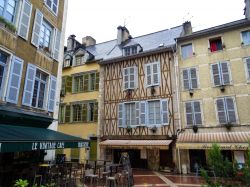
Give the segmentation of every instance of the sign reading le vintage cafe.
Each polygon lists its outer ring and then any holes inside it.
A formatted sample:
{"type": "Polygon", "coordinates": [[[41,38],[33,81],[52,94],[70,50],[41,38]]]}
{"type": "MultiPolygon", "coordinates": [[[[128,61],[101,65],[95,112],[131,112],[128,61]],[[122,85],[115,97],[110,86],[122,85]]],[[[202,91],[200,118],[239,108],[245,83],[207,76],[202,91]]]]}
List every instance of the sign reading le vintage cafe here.
{"type": "Polygon", "coordinates": [[[26,151],[45,150],[55,149],[74,148],[85,148],[89,147],[89,142],[84,142],[86,141],[80,142],[82,141],[77,142],[73,142],[55,141],[47,141],[45,142],[1,142],[0,145],[0,152],[11,152],[26,151]]]}

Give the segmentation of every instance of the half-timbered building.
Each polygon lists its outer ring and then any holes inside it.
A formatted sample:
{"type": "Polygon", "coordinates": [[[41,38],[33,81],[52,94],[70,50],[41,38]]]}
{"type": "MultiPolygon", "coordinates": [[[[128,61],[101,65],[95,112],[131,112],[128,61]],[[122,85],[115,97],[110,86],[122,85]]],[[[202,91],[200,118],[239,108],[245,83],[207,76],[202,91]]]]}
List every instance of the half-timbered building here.
{"type": "Polygon", "coordinates": [[[175,91],[174,60],[173,53],[175,49],[175,38],[185,34],[191,25],[188,21],[183,25],[153,33],[133,38],[126,27],[117,27],[117,39],[110,41],[105,44],[110,47],[100,64],[101,83],[100,84],[101,99],[100,106],[100,131],[101,139],[100,146],[101,156],[106,160],[110,159],[114,162],[118,163],[122,152],[128,152],[129,154],[132,167],[159,169],[174,168],[175,164],[175,146],[176,132],[178,128],[178,121],[175,106],[175,91]]]}

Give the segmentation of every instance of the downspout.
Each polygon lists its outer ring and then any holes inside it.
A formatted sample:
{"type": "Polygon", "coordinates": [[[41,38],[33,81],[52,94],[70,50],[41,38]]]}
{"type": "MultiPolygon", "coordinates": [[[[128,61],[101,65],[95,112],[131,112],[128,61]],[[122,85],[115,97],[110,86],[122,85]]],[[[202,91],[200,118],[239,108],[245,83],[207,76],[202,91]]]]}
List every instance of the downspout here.
{"type": "MultiPolygon", "coordinates": [[[[177,113],[179,124],[178,122],[177,138],[178,140],[178,136],[181,131],[182,133],[182,126],[180,110],[180,94],[179,81],[180,83],[179,78],[179,66],[177,53],[178,51],[177,38],[175,39],[176,43],[175,41],[176,47],[176,51],[174,52],[173,50],[174,58],[174,67],[176,79],[175,80],[176,93],[177,109],[177,113]]],[[[181,173],[181,168],[180,151],[178,147],[177,150],[178,166],[179,173],[181,173]]]]}

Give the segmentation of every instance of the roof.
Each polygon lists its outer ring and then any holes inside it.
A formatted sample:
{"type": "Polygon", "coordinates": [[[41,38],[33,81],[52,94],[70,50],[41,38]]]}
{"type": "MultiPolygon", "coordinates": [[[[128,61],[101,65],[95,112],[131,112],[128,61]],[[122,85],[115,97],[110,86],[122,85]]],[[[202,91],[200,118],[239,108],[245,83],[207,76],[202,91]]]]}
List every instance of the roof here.
{"type": "Polygon", "coordinates": [[[103,61],[108,60],[116,58],[122,57],[122,51],[123,47],[132,45],[137,44],[138,44],[143,48],[143,52],[152,51],[152,50],[156,50],[161,46],[167,47],[171,47],[175,45],[175,41],[174,39],[182,35],[183,27],[182,25],[173,28],[160,31],[144,35],[129,39],[124,45],[118,45],[116,39],[114,40],[109,41],[90,46],[86,47],[86,51],[87,50],[94,55],[96,60],[102,59],[103,61]]]}
{"type": "Polygon", "coordinates": [[[247,27],[245,26],[250,26],[250,20],[246,19],[243,19],[239,20],[227,23],[213,27],[198,31],[194,32],[191,34],[183,36],[177,37],[177,42],[180,41],[185,41],[190,39],[202,37],[211,35],[218,34],[222,32],[229,31],[238,28],[247,27]]]}
{"type": "Polygon", "coordinates": [[[81,146],[79,147],[87,147],[89,143],[89,140],[85,140],[79,137],[77,137],[69,135],[59,132],[44,128],[39,128],[23,126],[16,126],[10,125],[0,124],[0,152],[8,152],[23,151],[32,150],[34,146],[33,146],[36,142],[37,148],[38,149],[45,149],[68,148],[78,148],[80,144],[81,146]],[[60,147],[56,146],[60,144],[60,147]]]}

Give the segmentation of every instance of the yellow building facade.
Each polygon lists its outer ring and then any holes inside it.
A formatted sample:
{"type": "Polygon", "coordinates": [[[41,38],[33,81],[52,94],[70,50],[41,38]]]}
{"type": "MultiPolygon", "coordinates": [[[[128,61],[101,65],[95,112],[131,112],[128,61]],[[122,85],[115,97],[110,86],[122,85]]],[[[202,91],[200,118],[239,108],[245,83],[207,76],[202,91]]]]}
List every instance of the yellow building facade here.
{"type": "Polygon", "coordinates": [[[179,99],[180,123],[177,146],[179,161],[178,166],[183,173],[195,171],[195,163],[198,163],[201,167],[206,167],[207,155],[207,150],[211,147],[213,143],[217,143],[222,150],[222,154],[230,160],[244,165],[245,160],[245,156],[250,136],[250,79],[250,22],[247,18],[237,21],[196,32],[189,35],[177,38],[177,46],[176,63],[178,71],[178,78],[179,99]]]}
{"type": "Polygon", "coordinates": [[[75,40],[75,36],[71,35],[68,39],[68,43],[67,48],[64,55],[64,61],[62,75],[61,102],[59,114],[59,122],[58,131],[62,132],[90,140],[90,149],[64,149],[64,151],[59,153],[66,154],[66,160],[75,160],[80,162],[84,162],[87,159],[95,160],[97,157],[97,138],[98,116],[99,90],[99,67],[98,62],[94,60],[92,55],[86,49],[86,45],[82,44],[75,40]]]}

